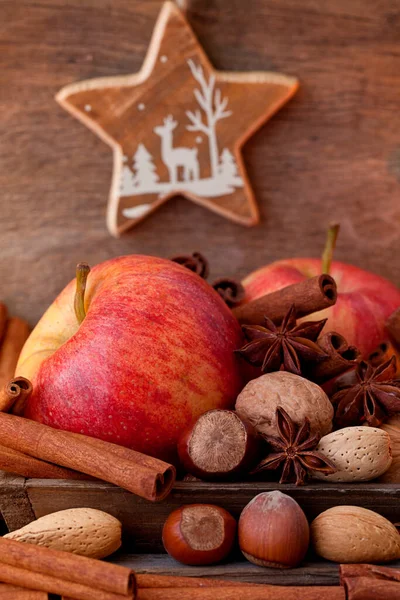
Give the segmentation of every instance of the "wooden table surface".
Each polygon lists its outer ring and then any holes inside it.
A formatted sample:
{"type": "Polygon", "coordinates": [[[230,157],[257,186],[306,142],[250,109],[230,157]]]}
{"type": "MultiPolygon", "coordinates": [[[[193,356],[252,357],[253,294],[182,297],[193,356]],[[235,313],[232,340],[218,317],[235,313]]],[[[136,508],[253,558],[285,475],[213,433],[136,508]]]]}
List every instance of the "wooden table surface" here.
{"type": "Polygon", "coordinates": [[[263,264],[285,256],[319,254],[327,222],[338,218],[343,225],[336,257],[382,274],[400,285],[400,264],[396,257],[400,246],[400,4],[392,0],[332,0],[328,4],[309,0],[188,0],[188,15],[194,29],[215,66],[225,70],[274,70],[299,77],[302,89],[245,147],[245,159],[261,211],[262,223],[253,229],[242,228],[183,199],[174,199],[120,240],[112,239],[106,231],[105,213],[112,169],[111,149],[54,103],[53,96],[63,85],[86,78],[129,73],[140,69],[160,6],[160,0],[0,0],[0,135],[0,190],[1,215],[0,260],[1,296],[13,311],[34,323],[73,274],[76,262],[83,259],[92,264],[125,253],[146,253],[164,256],[195,250],[203,251],[211,260],[212,276],[243,275],[263,264]]]}

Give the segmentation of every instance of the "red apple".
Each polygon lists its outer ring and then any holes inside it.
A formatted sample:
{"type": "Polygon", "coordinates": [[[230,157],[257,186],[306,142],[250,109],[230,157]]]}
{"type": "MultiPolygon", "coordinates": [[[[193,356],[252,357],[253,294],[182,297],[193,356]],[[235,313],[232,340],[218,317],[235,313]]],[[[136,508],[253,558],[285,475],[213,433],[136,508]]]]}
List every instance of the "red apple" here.
{"type": "Polygon", "coordinates": [[[217,293],[196,274],[171,261],[147,256],[127,256],[110,260],[93,268],[88,277],[85,298],[84,319],[80,326],[74,311],[75,280],[68,285],[46,312],[30,336],[22,352],[16,372],[32,380],[35,389],[25,409],[25,416],[57,428],[85,434],[119,444],[167,460],[175,460],[176,443],[183,430],[192,424],[200,414],[214,408],[231,408],[243,385],[233,351],[242,345],[242,334],[237,321],[217,293]]]}
{"type": "MultiPolygon", "coordinates": [[[[330,273],[337,283],[338,289],[338,297],[337,302],[334,306],[307,317],[306,320],[317,320],[328,316],[328,321],[323,332],[335,331],[343,335],[349,344],[357,346],[365,358],[387,337],[385,330],[385,323],[390,314],[400,305],[400,290],[390,282],[382,277],[348,264],[337,262],[332,262],[330,273]]],[[[305,258],[296,258],[278,261],[254,271],[244,279],[243,284],[246,290],[246,302],[284,287],[322,273],[322,263],[321,259],[305,258]]]]}

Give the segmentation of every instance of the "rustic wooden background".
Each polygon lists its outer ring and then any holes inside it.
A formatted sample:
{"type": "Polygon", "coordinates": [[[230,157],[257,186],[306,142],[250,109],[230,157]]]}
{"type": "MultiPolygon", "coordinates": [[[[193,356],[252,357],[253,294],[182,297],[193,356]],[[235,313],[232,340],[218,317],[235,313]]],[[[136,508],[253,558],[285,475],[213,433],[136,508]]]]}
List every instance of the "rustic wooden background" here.
{"type": "Polygon", "coordinates": [[[249,0],[188,0],[188,14],[194,29],[215,67],[228,70],[274,70],[300,77],[301,91],[245,146],[245,159],[260,207],[262,222],[257,228],[245,229],[180,198],[174,199],[119,241],[110,237],[106,230],[105,213],[112,169],[111,149],[54,103],[53,96],[65,84],[86,78],[129,73],[140,68],[160,6],[160,0],[0,0],[0,191],[1,213],[0,258],[1,295],[12,311],[35,322],[63,285],[72,277],[77,260],[85,260],[92,264],[120,254],[139,252],[164,256],[195,250],[203,251],[212,262],[212,276],[241,275],[270,261],[287,256],[319,254],[324,238],[324,230],[329,220],[341,220],[342,228],[337,257],[382,274],[400,285],[400,46],[400,5],[397,0],[249,0]]]}

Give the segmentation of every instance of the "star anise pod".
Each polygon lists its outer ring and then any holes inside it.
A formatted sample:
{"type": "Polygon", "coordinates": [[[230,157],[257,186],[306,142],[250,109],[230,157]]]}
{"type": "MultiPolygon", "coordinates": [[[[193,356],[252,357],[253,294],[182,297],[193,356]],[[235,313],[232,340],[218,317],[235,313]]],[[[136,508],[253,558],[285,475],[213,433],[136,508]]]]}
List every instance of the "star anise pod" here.
{"type": "Polygon", "coordinates": [[[282,369],[298,375],[302,374],[302,367],[308,362],[315,362],[327,358],[327,354],[315,343],[327,320],[301,322],[297,326],[295,306],[293,304],[279,326],[275,325],[266,315],[264,326],[254,325],[243,325],[242,329],[249,343],[237,351],[250,363],[256,366],[260,366],[263,372],[278,371],[282,369]]]}
{"type": "Polygon", "coordinates": [[[364,361],[359,364],[356,373],[356,382],[345,386],[332,396],[331,400],[335,408],[335,424],[340,427],[363,424],[367,424],[374,427],[379,427],[385,419],[400,411],[400,379],[396,379],[396,357],[392,355],[392,358],[376,368],[364,361]]]}
{"type": "Polygon", "coordinates": [[[193,252],[192,255],[181,255],[170,258],[170,260],[179,264],[185,267],[194,272],[204,279],[207,279],[209,272],[209,266],[208,261],[201,253],[197,252],[193,252]]]}
{"type": "Polygon", "coordinates": [[[279,438],[262,434],[262,436],[275,451],[267,456],[251,473],[255,474],[267,470],[274,470],[283,466],[279,483],[294,482],[298,485],[303,485],[306,481],[310,471],[317,471],[327,474],[332,474],[337,470],[334,464],[321,453],[315,449],[321,437],[316,433],[310,434],[310,422],[306,417],[301,425],[296,424],[282,407],[278,407],[276,411],[276,422],[279,438]]]}

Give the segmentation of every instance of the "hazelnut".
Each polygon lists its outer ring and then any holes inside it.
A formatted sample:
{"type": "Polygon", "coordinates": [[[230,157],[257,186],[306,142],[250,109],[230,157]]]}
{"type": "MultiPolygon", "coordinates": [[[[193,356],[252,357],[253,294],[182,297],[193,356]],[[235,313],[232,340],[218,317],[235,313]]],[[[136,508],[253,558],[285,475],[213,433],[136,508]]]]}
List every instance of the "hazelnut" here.
{"type": "Polygon", "coordinates": [[[302,561],[307,551],[309,543],[309,525],[304,513],[296,501],[292,498],[278,491],[260,493],[245,507],[240,516],[238,529],[239,537],[239,546],[244,556],[251,562],[260,566],[287,568],[294,567],[302,561]]]}
{"type": "Polygon", "coordinates": [[[235,408],[240,417],[250,422],[258,432],[271,436],[277,436],[276,421],[276,410],[278,406],[282,407],[296,423],[300,425],[306,417],[309,419],[312,433],[317,433],[321,436],[325,435],[331,431],[334,412],[333,407],[328,397],[320,386],[295,374],[283,371],[263,375],[249,382],[238,396],[235,408]]]}
{"type": "Polygon", "coordinates": [[[259,440],[256,431],[249,423],[244,422],[234,411],[216,409],[207,412],[200,416],[196,422],[183,435],[178,444],[178,450],[180,461],[187,472],[203,480],[212,480],[233,479],[247,472],[257,463],[259,451],[259,440]]]}
{"type": "Polygon", "coordinates": [[[218,506],[203,504],[195,504],[184,506],[172,512],[167,519],[163,527],[162,538],[165,549],[172,558],[186,565],[207,565],[217,563],[226,557],[232,549],[235,540],[236,530],[236,521],[226,510],[218,506]]]}

